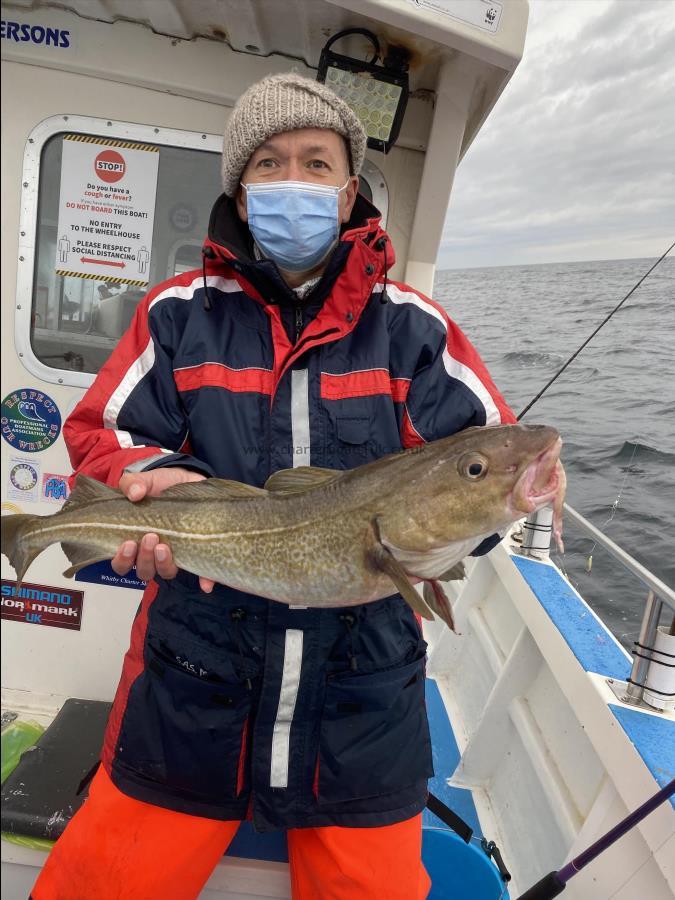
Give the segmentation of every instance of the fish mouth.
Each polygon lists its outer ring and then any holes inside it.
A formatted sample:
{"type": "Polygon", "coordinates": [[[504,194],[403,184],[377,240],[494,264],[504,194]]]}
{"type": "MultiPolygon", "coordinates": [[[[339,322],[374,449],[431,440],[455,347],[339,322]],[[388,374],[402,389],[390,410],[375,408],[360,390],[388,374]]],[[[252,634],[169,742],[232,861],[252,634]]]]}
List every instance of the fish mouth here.
{"type": "Polygon", "coordinates": [[[559,458],[562,445],[561,437],[557,437],[554,441],[528,465],[514,486],[510,499],[513,509],[528,514],[549,505],[559,494],[564,487],[564,475],[559,458]]]}

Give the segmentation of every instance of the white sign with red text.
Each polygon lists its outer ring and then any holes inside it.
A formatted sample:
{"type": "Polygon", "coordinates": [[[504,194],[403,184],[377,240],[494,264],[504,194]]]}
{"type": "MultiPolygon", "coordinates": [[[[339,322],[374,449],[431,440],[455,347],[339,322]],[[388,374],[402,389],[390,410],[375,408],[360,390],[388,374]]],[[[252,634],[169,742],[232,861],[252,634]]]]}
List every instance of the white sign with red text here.
{"type": "Polygon", "coordinates": [[[56,272],[63,276],[78,276],[143,286],[148,284],[154,220],[159,156],[159,147],[98,139],[83,135],[65,135],[63,142],[58,227],[56,246],[56,272]]]}

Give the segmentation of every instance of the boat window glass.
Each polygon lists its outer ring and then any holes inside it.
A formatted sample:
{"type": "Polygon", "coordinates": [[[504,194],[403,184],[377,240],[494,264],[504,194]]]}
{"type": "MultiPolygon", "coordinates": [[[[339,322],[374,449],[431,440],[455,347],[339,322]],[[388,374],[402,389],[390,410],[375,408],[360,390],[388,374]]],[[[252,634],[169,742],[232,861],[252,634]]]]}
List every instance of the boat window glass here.
{"type": "MultiPolygon", "coordinates": [[[[132,284],[135,267],[143,270],[136,259],[128,263],[130,275],[125,279],[120,264],[101,263],[101,275],[92,273],[92,264],[86,274],[59,274],[60,243],[67,249],[66,239],[58,233],[63,147],[65,134],[74,134],[70,131],[52,135],[44,144],[40,156],[30,334],[31,355],[49,369],[60,370],[62,383],[82,384],[81,378],[71,378],[68,373],[98,373],[130,323],[136,307],[148,288],[174,275],[201,267],[201,247],[213,202],[221,191],[219,153],[185,147],[146,143],[158,152],[157,183],[151,244],[146,275],[149,284],[132,284]]],[[[113,142],[117,135],[108,134],[100,142],[113,142]]],[[[140,149],[145,143],[136,141],[133,146],[140,149]]],[[[97,239],[103,247],[105,237],[97,239]]]]}

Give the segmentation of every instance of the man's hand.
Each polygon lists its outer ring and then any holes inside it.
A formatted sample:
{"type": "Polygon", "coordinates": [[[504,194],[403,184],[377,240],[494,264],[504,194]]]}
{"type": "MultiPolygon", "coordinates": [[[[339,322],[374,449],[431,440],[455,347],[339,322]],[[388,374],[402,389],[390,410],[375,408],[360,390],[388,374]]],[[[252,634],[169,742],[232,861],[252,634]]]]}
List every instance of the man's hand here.
{"type": "MultiPolygon", "coordinates": [[[[113,570],[119,575],[126,575],[135,564],[138,578],[148,582],[157,574],[166,579],[174,578],[178,571],[169,546],[159,542],[159,535],[152,533],[147,533],[139,545],[133,541],[126,541],[119,548],[111,563],[113,570]]],[[[136,502],[146,497],[156,497],[169,487],[183,483],[204,480],[205,476],[199,473],[179,467],[168,467],[137,473],[123,473],[118,487],[129,500],[136,502]]],[[[199,582],[203,592],[210,593],[213,589],[215,581],[200,577],[199,582]]]]}

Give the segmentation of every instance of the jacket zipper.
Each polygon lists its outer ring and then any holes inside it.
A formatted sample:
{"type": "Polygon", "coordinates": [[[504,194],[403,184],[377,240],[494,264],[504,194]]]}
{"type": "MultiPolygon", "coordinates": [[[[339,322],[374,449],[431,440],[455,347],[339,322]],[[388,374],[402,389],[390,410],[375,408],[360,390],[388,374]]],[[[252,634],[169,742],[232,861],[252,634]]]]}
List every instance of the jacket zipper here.
{"type": "Polygon", "coordinates": [[[303,326],[303,314],[302,307],[296,303],[295,308],[295,343],[297,344],[301,334],[303,326]]]}

